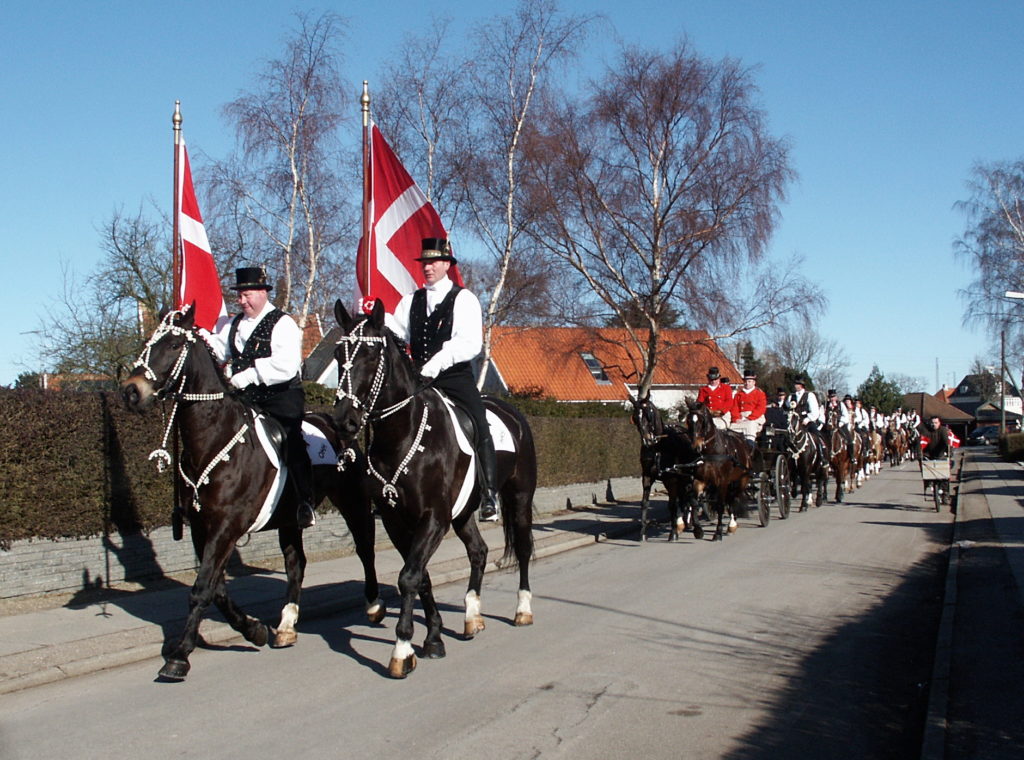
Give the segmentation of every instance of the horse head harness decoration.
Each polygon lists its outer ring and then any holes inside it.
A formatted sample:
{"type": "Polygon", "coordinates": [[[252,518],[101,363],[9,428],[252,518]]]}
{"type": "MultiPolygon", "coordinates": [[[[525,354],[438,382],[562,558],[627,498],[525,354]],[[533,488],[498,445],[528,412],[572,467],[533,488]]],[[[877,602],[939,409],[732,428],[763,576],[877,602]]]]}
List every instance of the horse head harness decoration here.
{"type": "MultiPolygon", "coordinates": [[[[166,335],[183,336],[185,341],[165,382],[154,394],[161,400],[169,395],[175,401],[168,420],[160,447],[150,453],[148,459],[156,459],[158,472],[162,472],[172,463],[172,458],[166,447],[180,401],[197,402],[223,400],[226,394],[222,392],[203,394],[183,392],[188,378],[183,373],[184,366],[191,349],[200,339],[194,328],[183,328],[174,321],[184,315],[185,310],[175,310],[167,313],[144,347],[139,357],[133,365],[133,369],[142,368],[144,376],[152,383],[159,381],[150,364],[153,347],[166,335]],[[177,386],[177,392],[171,392],[177,386]]],[[[198,513],[201,507],[198,492],[201,486],[209,483],[210,473],[219,463],[230,459],[230,451],[239,443],[244,443],[244,437],[250,428],[246,422],[206,466],[195,482],[187,477],[179,460],[178,471],[183,480],[193,491],[193,506],[198,513]]]]}
{"type": "MultiPolygon", "coordinates": [[[[364,320],[358,324],[354,330],[337,341],[337,345],[343,346],[344,362],[339,362],[339,379],[335,402],[348,399],[357,411],[363,405],[361,399],[354,393],[351,372],[355,359],[363,345],[382,344],[366,404],[355,437],[366,427],[368,422],[383,420],[411,403],[419,390],[395,404],[379,411],[375,408],[383,387],[386,371],[386,335],[368,336],[363,334],[363,330],[368,321],[364,320]]],[[[396,468],[393,476],[389,481],[373,467],[372,461],[367,460],[368,471],[382,484],[382,493],[389,506],[394,508],[398,502],[397,480],[403,474],[407,474],[409,464],[417,453],[423,452],[422,438],[425,432],[431,430],[428,420],[429,407],[423,403],[423,413],[417,432],[409,450],[396,468]]],[[[355,461],[355,453],[350,447],[339,457],[338,469],[343,471],[345,460],[355,461]]],[[[369,431],[372,437],[372,426],[369,431]]]]}

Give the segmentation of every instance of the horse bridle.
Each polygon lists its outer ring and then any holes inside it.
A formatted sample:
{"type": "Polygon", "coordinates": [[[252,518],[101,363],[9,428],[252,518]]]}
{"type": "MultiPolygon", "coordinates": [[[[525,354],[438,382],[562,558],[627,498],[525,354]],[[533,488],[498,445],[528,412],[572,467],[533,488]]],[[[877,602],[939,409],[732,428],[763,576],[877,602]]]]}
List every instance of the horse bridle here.
{"type": "MultiPolygon", "coordinates": [[[[356,436],[362,431],[374,410],[383,387],[386,368],[386,353],[383,349],[387,336],[367,336],[362,334],[366,321],[359,323],[353,332],[342,337],[336,343],[343,348],[344,362],[339,362],[339,378],[335,399],[336,403],[344,399],[351,401],[354,409],[359,410],[363,405],[363,401],[354,392],[351,372],[355,359],[363,345],[378,344],[382,346],[378,359],[365,409],[362,413],[356,436]]],[[[386,410],[389,414],[401,407],[397,405],[386,410]]],[[[400,404],[408,403],[411,397],[400,404]]]]}
{"type": "Polygon", "coordinates": [[[219,400],[226,395],[222,392],[207,394],[190,394],[182,392],[186,379],[183,373],[185,362],[192,347],[199,339],[194,329],[182,327],[174,323],[174,318],[185,315],[183,310],[175,310],[167,313],[143,348],[139,357],[133,365],[133,370],[142,367],[144,377],[155,385],[159,378],[150,365],[152,349],[165,335],[183,336],[185,340],[172,368],[162,386],[155,390],[155,397],[161,400],[178,388],[178,392],[173,394],[180,400],[191,401],[200,401],[219,400]]]}
{"type": "MultiPolygon", "coordinates": [[[[363,344],[386,344],[387,336],[365,336],[362,331],[367,321],[363,321],[350,333],[337,341],[338,345],[343,346],[344,362],[339,362],[339,381],[335,400],[349,399],[356,410],[364,405],[359,397],[354,393],[351,372],[355,358],[363,344]]],[[[377,471],[370,460],[367,461],[367,471],[382,484],[382,495],[392,508],[396,506],[399,495],[396,484],[399,477],[408,470],[409,464],[415,455],[425,450],[421,442],[426,431],[430,429],[428,423],[429,407],[424,403],[422,416],[413,441],[405,456],[395,469],[390,481],[377,471]]],[[[369,421],[382,420],[410,404],[422,388],[418,388],[410,395],[393,405],[378,411],[376,407],[385,379],[386,352],[382,345],[366,405],[361,417],[359,427],[353,438],[357,437],[369,421]]],[[[338,470],[343,469],[342,461],[339,457],[338,470]]]]}

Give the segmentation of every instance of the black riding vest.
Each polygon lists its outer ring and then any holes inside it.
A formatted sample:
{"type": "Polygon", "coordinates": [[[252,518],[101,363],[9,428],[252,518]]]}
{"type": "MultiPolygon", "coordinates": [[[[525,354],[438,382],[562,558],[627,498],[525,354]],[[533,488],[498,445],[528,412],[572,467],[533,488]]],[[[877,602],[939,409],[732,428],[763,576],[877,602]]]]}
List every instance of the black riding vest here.
{"type": "MultiPolygon", "coordinates": [[[[425,289],[419,289],[414,293],[410,311],[410,338],[412,357],[417,368],[421,367],[440,350],[444,343],[451,338],[454,319],[454,307],[456,296],[463,289],[453,283],[452,289],[428,317],[426,313],[427,300],[425,289]]],[[[471,362],[460,362],[445,370],[441,375],[448,376],[465,373],[472,375],[471,362]]]]}
{"type": "MultiPolygon", "coordinates": [[[[265,358],[272,356],[271,339],[273,330],[279,320],[286,315],[280,309],[275,309],[261,319],[246,342],[241,353],[236,355],[235,347],[238,327],[245,314],[239,313],[232,322],[228,338],[228,345],[231,352],[231,366],[233,374],[243,371],[254,366],[256,359],[265,358]]],[[[241,391],[242,396],[251,403],[260,406],[269,399],[287,391],[302,390],[301,380],[298,374],[292,380],[269,386],[253,383],[241,391]]]]}

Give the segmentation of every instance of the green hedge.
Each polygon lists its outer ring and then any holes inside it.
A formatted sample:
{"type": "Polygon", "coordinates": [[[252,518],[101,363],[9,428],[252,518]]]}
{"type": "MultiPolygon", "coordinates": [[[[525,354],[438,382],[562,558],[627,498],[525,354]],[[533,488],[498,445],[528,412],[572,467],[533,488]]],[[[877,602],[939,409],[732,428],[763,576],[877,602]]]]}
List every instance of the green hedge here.
{"type": "Polygon", "coordinates": [[[1009,433],[1000,437],[998,447],[1001,456],[1007,461],[1024,461],[1024,433],[1009,433]]]}
{"type": "MultiPolygon", "coordinates": [[[[0,428],[0,547],[19,539],[98,536],[114,531],[126,534],[168,525],[173,500],[171,472],[159,473],[149,454],[160,446],[170,405],[141,415],[127,411],[116,392],[64,392],[0,389],[0,418],[7,423],[0,428]]],[[[607,405],[555,405],[547,401],[533,407],[511,398],[528,415],[538,451],[538,485],[551,486],[639,475],[639,438],[626,415],[611,417],[607,405]],[[528,410],[589,414],[604,410],[604,416],[575,418],[544,416],[528,410]]],[[[312,394],[310,408],[329,412],[324,394],[312,394]]]]}

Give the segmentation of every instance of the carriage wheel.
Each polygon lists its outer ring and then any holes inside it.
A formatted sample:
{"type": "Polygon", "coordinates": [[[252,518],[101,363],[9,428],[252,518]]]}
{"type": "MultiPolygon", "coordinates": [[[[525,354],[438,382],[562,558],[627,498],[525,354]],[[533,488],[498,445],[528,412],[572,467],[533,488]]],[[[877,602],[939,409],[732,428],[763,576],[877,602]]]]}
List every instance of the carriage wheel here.
{"type": "Polygon", "coordinates": [[[770,520],[770,495],[771,481],[767,471],[762,471],[759,476],[757,495],[757,500],[758,516],[761,527],[767,527],[770,520]]]}
{"type": "Polygon", "coordinates": [[[781,455],[776,457],[773,476],[775,496],[778,502],[780,519],[787,519],[790,512],[790,504],[791,494],[789,473],[788,466],[785,455],[781,455]]]}

